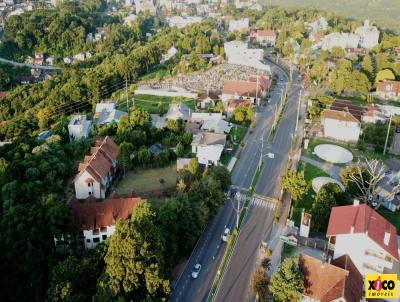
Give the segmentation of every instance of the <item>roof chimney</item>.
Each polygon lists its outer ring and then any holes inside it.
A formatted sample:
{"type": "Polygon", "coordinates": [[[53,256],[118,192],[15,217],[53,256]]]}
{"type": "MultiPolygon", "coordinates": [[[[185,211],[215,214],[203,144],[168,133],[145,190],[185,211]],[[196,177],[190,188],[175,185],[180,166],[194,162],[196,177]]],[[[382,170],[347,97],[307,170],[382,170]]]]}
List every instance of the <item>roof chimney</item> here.
{"type": "Polygon", "coordinates": [[[387,246],[389,243],[391,235],[390,232],[386,231],[385,231],[384,236],[384,240],[383,240],[385,245],[387,246]]]}
{"type": "Polygon", "coordinates": [[[358,199],[354,199],[353,204],[353,206],[359,206],[360,202],[360,200],[358,199]]]}

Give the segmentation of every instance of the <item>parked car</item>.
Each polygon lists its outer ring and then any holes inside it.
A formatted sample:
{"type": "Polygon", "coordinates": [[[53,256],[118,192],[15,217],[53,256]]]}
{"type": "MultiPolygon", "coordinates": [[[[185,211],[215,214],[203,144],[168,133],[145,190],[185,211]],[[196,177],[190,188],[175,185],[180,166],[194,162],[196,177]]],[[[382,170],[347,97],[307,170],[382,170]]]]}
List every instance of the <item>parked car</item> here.
{"type": "Polygon", "coordinates": [[[222,241],[227,242],[228,238],[230,234],[230,229],[228,228],[227,227],[221,237],[222,241]]]}
{"type": "Polygon", "coordinates": [[[197,279],[201,270],[201,266],[202,268],[201,264],[197,263],[198,264],[194,265],[192,272],[192,278],[196,279],[196,277],[197,279]]]}
{"type": "Polygon", "coordinates": [[[400,133],[400,125],[397,125],[396,128],[395,132],[398,133],[400,133]]]}

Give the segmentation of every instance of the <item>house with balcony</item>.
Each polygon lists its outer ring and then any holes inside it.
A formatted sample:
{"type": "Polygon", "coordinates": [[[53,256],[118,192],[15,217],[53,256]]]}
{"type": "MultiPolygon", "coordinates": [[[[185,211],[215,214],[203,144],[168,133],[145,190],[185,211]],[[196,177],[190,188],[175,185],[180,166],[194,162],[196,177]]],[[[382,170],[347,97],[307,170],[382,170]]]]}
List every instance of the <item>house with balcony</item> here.
{"type": "Polygon", "coordinates": [[[103,139],[96,140],[95,146],[91,148],[90,155],[85,156],[84,161],[78,165],[78,173],[73,181],[75,189],[76,198],[81,199],[85,199],[89,197],[94,197],[97,199],[104,199],[107,191],[110,187],[115,175],[117,167],[117,163],[118,147],[111,138],[107,136],[103,139]]]}
{"type": "Polygon", "coordinates": [[[392,270],[399,262],[399,253],[396,227],[366,204],[360,204],[358,200],[355,200],[353,205],[334,207],[331,211],[327,233],[328,241],[328,259],[333,259],[333,261],[344,255],[348,255],[363,277],[368,274],[380,274],[387,270],[392,270]]]}
{"type": "Polygon", "coordinates": [[[71,212],[74,219],[76,231],[79,233],[79,238],[85,249],[93,249],[99,244],[106,241],[115,231],[115,226],[118,220],[126,220],[132,215],[137,205],[141,203],[141,198],[132,196],[132,194],[126,197],[122,197],[114,193],[110,197],[102,201],[98,201],[93,197],[89,197],[83,202],[78,201],[74,196],[68,200],[67,205],[71,212]]]}

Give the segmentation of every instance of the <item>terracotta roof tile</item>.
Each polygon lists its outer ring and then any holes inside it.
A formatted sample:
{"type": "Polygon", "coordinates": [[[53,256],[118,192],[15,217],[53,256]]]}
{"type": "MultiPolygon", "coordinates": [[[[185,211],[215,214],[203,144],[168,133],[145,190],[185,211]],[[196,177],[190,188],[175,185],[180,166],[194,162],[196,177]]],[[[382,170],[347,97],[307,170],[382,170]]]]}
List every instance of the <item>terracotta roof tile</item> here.
{"type": "Polygon", "coordinates": [[[135,208],[141,201],[141,199],[137,197],[118,197],[114,198],[109,198],[99,202],[92,198],[88,198],[85,202],[81,203],[73,197],[66,203],[71,210],[75,221],[75,226],[78,231],[90,230],[113,225],[120,219],[126,219],[130,217],[135,208]]]}
{"type": "Polygon", "coordinates": [[[328,109],[326,109],[322,112],[321,117],[321,119],[332,119],[341,121],[345,121],[359,123],[359,120],[352,115],[351,113],[344,111],[340,111],[328,109]]]}
{"type": "Polygon", "coordinates": [[[360,233],[364,233],[379,245],[393,257],[398,260],[399,260],[397,233],[396,227],[391,224],[382,216],[365,204],[361,204],[359,205],[352,205],[336,207],[332,208],[327,232],[327,236],[336,236],[341,234],[360,233]],[[389,232],[390,236],[388,244],[384,243],[385,232],[389,232]]]}
{"type": "Polygon", "coordinates": [[[376,90],[378,92],[394,92],[399,95],[400,91],[400,81],[385,80],[383,81],[378,82],[376,90]]]}
{"type": "Polygon", "coordinates": [[[246,81],[224,80],[223,94],[240,96],[245,97],[256,97],[257,93],[260,98],[264,90],[263,89],[260,83],[258,86],[258,92],[257,89],[257,82],[247,81],[246,81]]]}
{"type": "Polygon", "coordinates": [[[333,103],[331,104],[330,109],[332,110],[341,111],[345,111],[350,113],[356,118],[360,121],[363,114],[366,110],[363,106],[352,104],[352,102],[348,100],[339,99],[335,99],[333,103]]]}
{"type": "MultiPolygon", "coordinates": [[[[307,255],[301,254],[299,260],[299,264],[304,280],[304,294],[309,297],[322,302],[329,302],[340,298],[344,296],[347,297],[354,297],[357,299],[346,300],[354,302],[361,300],[361,296],[354,295],[354,293],[357,289],[350,288],[355,284],[362,283],[362,278],[360,274],[350,273],[349,270],[338,267],[328,263],[324,263],[321,261],[307,255]],[[352,278],[357,278],[357,280],[349,280],[352,278]]],[[[358,288],[361,293],[362,286],[358,288]]]]}
{"type": "Polygon", "coordinates": [[[113,161],[115,161],[117,157],[118,153],[118,147],[111,138],[107,136],[102,140],[96,140],[96,147],[91,147],[91,156],[85,156],[83,163],[79,163],[78,172],[79,172],[74,181],[86,170],[93,178],[99,182],[109,173],[113,166],[113,161]]]}

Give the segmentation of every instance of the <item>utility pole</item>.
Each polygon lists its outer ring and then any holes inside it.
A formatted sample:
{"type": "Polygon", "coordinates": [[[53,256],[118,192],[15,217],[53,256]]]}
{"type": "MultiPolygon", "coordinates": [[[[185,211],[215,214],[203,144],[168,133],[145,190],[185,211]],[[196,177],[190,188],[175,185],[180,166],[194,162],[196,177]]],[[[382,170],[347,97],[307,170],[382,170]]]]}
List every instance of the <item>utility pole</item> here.
{"type": "Polygon", "coordinates": [[[125,80],[125,89],[126,99],[127,111],[129,114],[129,101],[128,94],[128,90],[127,77],[125,80]]]}
{"type": "Polygon", "coordinates": [[[299,114],[301,102],[302,92],[302,90],[300,90],[300,93],[298,101],[297,113],[296,118],[296,124],[295,129],[294,136],[296,135],[298,126],[299,114]]]}
{"type": "Polygon", "coordinates": [[[389,122],[388,126],[386,138],[384,148],[383,154],[387,153],[386,152],[387,145],[390,131],[391,124],[393,113],[392,115],[391,113],[389,122]]]}
{"type": "Polygon", "coordinates": [[[236,192],[237,206],[237,216],[236,227],[238,231],[239,229],[239,221],[241,209],[240,208],[240,200],[238,192],[236,192]]]}
{"type": "Polygon", "coordinates": [[[261,145],[260,156],[259,160],[258,169],[261,170],[262,161],[264,146],[264,132],[261,137],[261,145]]]}

